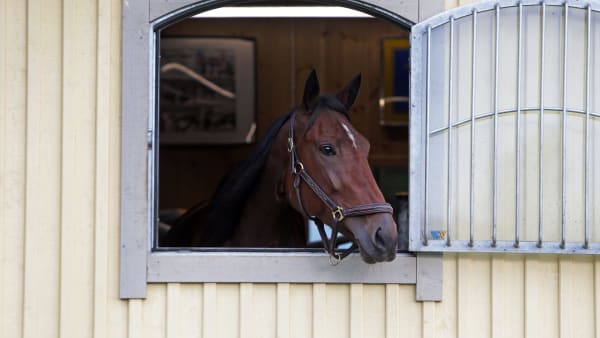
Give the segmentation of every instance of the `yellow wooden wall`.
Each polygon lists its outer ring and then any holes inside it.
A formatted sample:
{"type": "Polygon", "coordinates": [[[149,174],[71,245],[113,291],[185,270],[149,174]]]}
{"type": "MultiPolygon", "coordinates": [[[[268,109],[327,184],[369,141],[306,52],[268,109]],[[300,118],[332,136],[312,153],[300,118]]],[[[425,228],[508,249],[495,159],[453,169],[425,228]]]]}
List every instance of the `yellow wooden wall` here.
{"type": "Polygon", "coordinates": [[[600,300],[600,260],[594,256],[488,255],[445,254],[444,259],[444,300],[440,303],[418,303],[414,301],[414,287],[394,285],[258,284],[162,284],[149,286],[147,300],[118,300],[120,101],[120,36],[121,0],[0,0],[0,337],[78,337],[329,337],[511,337],[600,337],[598,321],[600,300]]]}

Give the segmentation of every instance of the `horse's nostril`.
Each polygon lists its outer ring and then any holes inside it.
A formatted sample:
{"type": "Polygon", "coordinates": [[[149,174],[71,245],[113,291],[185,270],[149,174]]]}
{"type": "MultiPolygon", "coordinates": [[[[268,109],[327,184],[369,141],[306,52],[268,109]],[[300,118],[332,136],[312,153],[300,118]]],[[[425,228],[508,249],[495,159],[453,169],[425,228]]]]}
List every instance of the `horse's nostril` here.
{"type": "Polygon", "coordinates": [[[379,248],[383,249],[386,247],[386,243],[385,239],[382,234],[382,228],[380,227],[376,230],[375,234],[375,238],[374,244],[379,248]]]}

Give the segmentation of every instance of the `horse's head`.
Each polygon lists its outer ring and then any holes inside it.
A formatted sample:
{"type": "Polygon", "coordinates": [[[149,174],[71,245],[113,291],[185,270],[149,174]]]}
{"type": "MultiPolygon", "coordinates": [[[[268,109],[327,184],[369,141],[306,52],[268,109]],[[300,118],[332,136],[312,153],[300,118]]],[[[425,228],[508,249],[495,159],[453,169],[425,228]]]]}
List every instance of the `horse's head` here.
{"type": "Polygon", "coordinates": [[[363,260],[368,263],[394,260],[396,254],[397,240],[397,227],[393,219],[391,211],[375,181],[368,163],[368,156],[370,145],[367,139],[356,130],[349,121],[348,112],[356,97],[360,84],[360,75],[355,77],[348,85],[334,95],[319,95],[319,84],[314,70],[306,82],[302,103],[291,115],[288,129],[290,134],[290,163],[285,174],[285,190],[289,201],[296,210],[308,216],[316,217],[331,226],[337,225],[337,229],[358,246],[363,260]]]}

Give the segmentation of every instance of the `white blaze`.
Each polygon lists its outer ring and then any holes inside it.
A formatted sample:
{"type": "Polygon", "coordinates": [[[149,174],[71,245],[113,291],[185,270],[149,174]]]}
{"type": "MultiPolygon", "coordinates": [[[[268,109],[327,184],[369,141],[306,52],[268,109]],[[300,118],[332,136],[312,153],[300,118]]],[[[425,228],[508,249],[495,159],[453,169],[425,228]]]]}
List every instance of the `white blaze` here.
{"type": "Polygon", "coordinates": [[[357,147],[355,139],[355,137],[351,131],[348,126],[343,123],[340,122],[343,128],[346,132],[347,136],[351,139],[354,149],[355,148],[357,147]]]}

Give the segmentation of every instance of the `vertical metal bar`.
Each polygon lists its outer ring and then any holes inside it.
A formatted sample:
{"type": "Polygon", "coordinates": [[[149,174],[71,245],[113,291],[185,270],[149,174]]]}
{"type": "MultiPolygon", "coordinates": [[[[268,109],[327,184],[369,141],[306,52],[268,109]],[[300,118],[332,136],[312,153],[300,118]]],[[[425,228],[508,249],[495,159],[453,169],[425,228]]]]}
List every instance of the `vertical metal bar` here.
{"type": "Polygon", "coordinates": [[[472,75],[471,82],[472,87],[471,100],[471,143],[470,166],[470,229],[469,246],[474,247],[474,159],[475,137],[475,101],[476,89],[475,83],[476,79],[475,75],[476,71],[476,40],[477,18],[477,11],[473,9],[472,20],[472,61],[471,59],[472,67],[472,75]]]}
{"type": "Polygon", "coordinates": [[[494,58],[495,65],[494,74],[494,110],[493,127],[494,131],[493,142],[493,195],[493,208],[492,231],[492,247],[496,247],[497,235],[497,166],[498,140],[498,130],[497,126],[498,118],[498,82],[499,70],[499,36],[500,8],[499,4],[496,4],[495,9],[496,22],[495,33],[495,54],[494,58]]]}
{"type": "Polygon", "coordinates": [[[591,22],[592,16],[591,5],[588,3],[587,12],[587,17],[586,30],[587,28],[586,45],[586,105],[585,136],[585,158],[584,163],[585,167],[584,188],[584,248],[589,249],[589,190],[588,186],[589,180],[589,142],[590,144],[589,135],[590,103],[590,60],[591,52],[590,54],[591,42],[591,22]]]}
{"type": "Polygon", "coordinates": [[[569,7],[567,2],[564,3],[564,45],[563,54],[564,58],[563,73],[563,103],[561,132],[562,154],[562,174],[561,172],[562,181],[561,226],[561,238],[560,247],[564,250],[566,239],[566,181],[565,177],[566,171],[566,137],[567,97],[567,75],[568,53],[568,11],[569,7]]]}
{"type": "Polygon", "coordinates": [[[544,158],[543,154],[544,144],[544,89],[545,45],[545,35],[546,13],[546,7],[545,2],[542,2],[541,42],[540,81],[540,106],[539,129],[539,199],[538,203],[539,207],[538,214],[539,219],[538,228],[538,238],[537,247],[542,249],[543,243],[543,177],[544,173],[543,168],[544,167],[543,162],[544,158]]]}
{"type": "Polygon", "coordinates": [[[430,91],[431,69],[430,65],[431,47],[431,26],[427,26],[427,50],[426,63],[427,61],[426,70],[426,135],[425,172],[425,189],[424,196],[425,194],[424,208],[425,212],[424,219],[424,230],[423,243],[426,247],[428,244],[428,202],[428,191],[429,169],[430,133],[430,91]]]}
{"type": "Polygon", "coordinates": [[[516,161],[515,184],[516,193],[515,210],[515,238],[514,247],[518,249],[520,240],[520,136],[521,132],[520,128],[521,112],[521,96],[522,50],[522,12],[523,8],[522,3],[519,3],[518,10],[518,53],[517,76],[517,101],[516,124],[516,161]]]}
{"type": "Polygon", "coordinates": [[[447,246],[451,246],[451,201],[452,183],[451,179],[452,157],[452,120],[451,120],[453,100],[452,101],[453,91],[453,74],[454,34],[454,18],[453,15],[450,19],[450,28],[449,57],[449,82],[448,117],[448,147],[447,151],[448,155],[447,182],[447,229],[446,234],[447,242],[447,246]]]}

